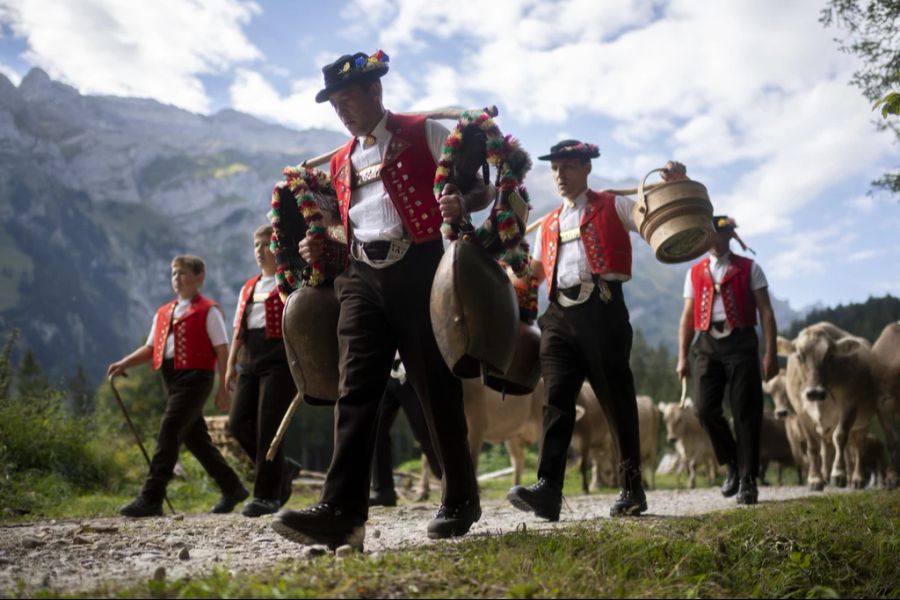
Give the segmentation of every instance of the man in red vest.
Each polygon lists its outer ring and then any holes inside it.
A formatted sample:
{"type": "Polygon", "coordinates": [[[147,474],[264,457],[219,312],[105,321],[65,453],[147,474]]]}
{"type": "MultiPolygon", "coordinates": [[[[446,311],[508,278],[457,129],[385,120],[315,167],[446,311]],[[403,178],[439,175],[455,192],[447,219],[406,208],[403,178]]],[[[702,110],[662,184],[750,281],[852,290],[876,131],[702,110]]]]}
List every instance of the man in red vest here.
{"type": "Polygon", "coordinates": [[[234,331],[226,375],[228,390],[236,393],[229,417],[229,429],[255,465],[255,475],[253,500],[244,506],[241,513],[249,518],[277,512],[290,496],[292,480],[298,472],[298,467],[286,459],[281,445],[272,461],[266,459],[269,446],[296,392],[296,388],[289,368],[282,336],[282,315],[284,307],[275,282],[276,263],[274,255],[269,247],[272,236],[272,225],[263,225],[254,232],[254,254],[261,272],[247,280],[240,293],[234,321],[234,331]],[[238,356],[242,356],[240,375],[237,370],[238,356]]]}
{"type": "MultiPolygon", "coordinates": [[[[574,428],[576,398],[586,377],[590,383],[605,413],[618,447],[621,493],[610,509],[611,516],[638,515],[648,509],[642,484],[637,410],[634,381],[629,364],[632,331],[621,285],[631,277],[631,245],[629,231],[637,231],[631,215],[634,201],[607,192],[595,192],[587,187],[592,159],[600,156],[596,145],[567,139],[552,147],[550,154],[538,158],[549,162],[563,204],[544,219],[534,247],[535,273],[539,280],[546,278],[551,304],[538,321],[541,331],[540,358],[546,393],[543,439],[537,483],[528,487],[514,486],[506,496],[515,507],[552,521],[559,520],[567,454],[574,428]]],[[[665,180],[685,178],[685,168],[679,163],[669,162],[663,176],[665,180]]]]}
{"type": "MultiPolygon", "coordinates": [[[[442,504],[427,529],[430,539],[464,535],[481,515],[477,486],[468,447],[461,385],[446,366],[433,335],[429,313],[431,284],[443,251],[440,228],[442,221],[459,222],[465,212],[482,209],[491,199],[490,189],[483,186],[464,197],[451,185],[438,200],[431,191],[443,143],[449,132],[437,123],[418,116],[390,113],[383,108],[381,77],[388,72],[387,56],[380,51],[370,57],[362,53],[344,56],[323,68],[325,87],[316,97],[317,102],[329,101],[352,137],[331,159],[330,170],[351,255],[347,269],[334,282],[340,305],[338,330],[340,361],[339,397],[336,406],[335,449],[319,504],[303,511],[281,511],[273,523],[274,530],[299,543],[361,546],[368,512],[368,494],[379,407],[397,349],[419,399],[444,472],[442,504]]],[[[301,255],[308,261],[323,254],[323,244],[306,239],[300,245],[301,255]]]]}
{"type": "Polygon", "coordinates": [[[198,256],[184,255],[173,258],[171,284],[177,297],[157,310],[145,345],[108,367],[108,377],[125,376],[127,368],[152,361],[153,368],[161,371],[168,398],[148,476],[138,497],[119,511],[122,515],[132,517],[161,516],[166,487],[172,476],[182,442],[220,487],[222,494],[220,500],[212,509],[212,513],[228,513],[249,495],[240,480],[211,441],[202,413],[204,404],[212,389],[217,365],[221,378],[215,405],[227,411],[230,403],[225,384],[225,368],[228,350],[225,322],[219,305],[199,294],[205,275],[205,264],[198,256]]]}
{"type": "Polygon", "coordinates": [[[767,288],[768,284],[763,271],[754,260],[730,252],[730,240],[734,237],[747,249],[735,232],[736,222],[726,216],[715,216],[716,240],[707,257],[692,266],[686,277],[684,291],[685,302],[679,329],[679,353],[677,372],[683,378],[692,374],[687,351],[693,360],[694,400],[700,422],[709,435],[719,464],[728,466],[728,473],[722,488],[724,497],[737,496],[738,504],[756,504],[758,497],[756,479],[759,470],[760,434],[763,411],[762,374],[767,381],[778,374],[776,345],[777,327],[767,288]],[[765,340],[765,351],[761,373],[756,330],[758,311],[765,340]],[[729,396],[736,440],[723,414],[723,398],[729,396]]]}

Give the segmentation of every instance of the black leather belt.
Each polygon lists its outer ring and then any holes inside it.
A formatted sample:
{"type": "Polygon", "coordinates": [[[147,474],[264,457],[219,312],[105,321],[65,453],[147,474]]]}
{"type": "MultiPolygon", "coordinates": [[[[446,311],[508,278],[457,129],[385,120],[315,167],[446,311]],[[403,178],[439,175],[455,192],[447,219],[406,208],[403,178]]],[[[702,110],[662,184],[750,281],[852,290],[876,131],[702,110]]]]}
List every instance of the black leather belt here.
{"type": "Polygon", "coordinates": [[[567,288],[563,288],[559,289],[559,293],[563,295],[572,300],[576,300],[579,296],[581,291],[581,284],[567,288]]]}
{"type": "Polygon", "coordinates": [[[392,244],[390,241],[375,241],[371,242],[356,243],[363,249],[370,260],[384,260],[387,256],[392,244]]]}

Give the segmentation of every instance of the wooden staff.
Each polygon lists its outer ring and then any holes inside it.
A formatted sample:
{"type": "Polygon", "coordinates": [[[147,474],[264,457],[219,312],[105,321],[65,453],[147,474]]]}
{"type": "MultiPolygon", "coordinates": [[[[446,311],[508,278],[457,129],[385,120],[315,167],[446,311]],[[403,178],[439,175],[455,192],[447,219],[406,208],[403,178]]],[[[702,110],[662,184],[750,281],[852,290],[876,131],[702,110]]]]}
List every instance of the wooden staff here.
{"type": "Polygon", "coordinates": [[[682,376],[681,381],[681,391],[680,406],[683,410],[685,407],[687,396],[687,378],[682,376]]]}
{"type": "MultiPolygon", "coordinates": [[[[432,119],[448,119],[452,120],[459,119],[463,112],[470,110],[479,110],[477,109],[466,109],[454,107],[410,113],[432,119]]],[[[300,167],[305,168],[314,168],[329,161],[331,157],[341,149],[340,147],[321,155],[307,160],[300,163],[300,167]]],[[[491,117],[495,117],[499,115],[499,108],[495,105],[481,109],[488,113],[491,117]]]]}
{"type": "MultiPolygon", "coordinates": [[[[149,467],[151,466],[151,460],[142,443],[141,439],[121,397],[114,383],[114,376],[109,376],[108,381],[113,393],[114,397],[122,411],[126,421],[149,467]]],[[[177,514],[173,506],[164,492],[164,500],[172,513],[177,514]]]]}
{"type": "MultiPolygon", "coordinates": [[[[636,194],[638,192],[638,188],[631,188],[627,189],[605,189],[600,192],[603,193],[611,193],[618,196],[627,196],[636,194]]],[[[525,231],[525,235],[529,234],[539,227],[548,215],[545,215],[529,224],[525,231]]],[[[646,184],[644,187],[644,191],[649,191],[667,182],[664,181],[651,184],[646,184]]]]}
{"type": "Polygon", "coordinates": [[[297,393],[293,399],[284,416],[266,454],[266,461],[272,461],[277,451],[294,415],[302,400],[302,393],[297,393]]]}

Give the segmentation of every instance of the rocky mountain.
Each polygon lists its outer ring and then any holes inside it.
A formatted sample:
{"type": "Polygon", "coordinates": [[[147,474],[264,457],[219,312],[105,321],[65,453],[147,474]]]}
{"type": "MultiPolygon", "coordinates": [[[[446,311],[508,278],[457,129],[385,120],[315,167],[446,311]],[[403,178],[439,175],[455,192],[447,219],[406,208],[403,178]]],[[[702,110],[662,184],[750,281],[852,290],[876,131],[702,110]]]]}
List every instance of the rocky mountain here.
{"type": "MultiPolygon", "coordinates": [[[[254,270],[250,234],[265,220],[271,189],[284,167],[337,146],[345,136],[325,130],[293,131],[228,109],[207,117],[149,100],[83,95],[34,68],[17,87],[0,74],[0,333],[19,328],[24,343],[52,375],[69,375],[81,364],[95,381],[102,376],[106,364],[138,345],[146,335],[154,309],[171,297],[168,273],[170,257],[182,253],[196,253],[208,261],[205,293],[220,301],[230,320],[240,285],[254,270]]],[[[626,286],[633,322],[651,343],[662,341],[673,348],[685,266],[664,266],[654,261],[647,245],[636,240],[635,279],[626,286]]],[[[537,168],[530,178],[536,215],[545,213],[555,201],[548,174],[537,168]]]]}
{"type": "Polygon", "coordinates": [[[106,364],[138,344],[147,333],[153,309],[171,296],[168,273],[170,257],[180,253],[196,253],[208,262],[206,293],[221,302],[228,318],[232,314],[238,288],[254,269],[251,235],[256,226],[265,222],[272,185],[279,179],[283,167],[336,146],[344,136],[324,130],[297,132],[228,109],[207,117],[148,100],[85,96],[34,68],[17,87],[0,74],[0,332],[18,327],[25,343],[52,374],[70,374],[80,363],[94,379],[102,374],[106,364]]]}

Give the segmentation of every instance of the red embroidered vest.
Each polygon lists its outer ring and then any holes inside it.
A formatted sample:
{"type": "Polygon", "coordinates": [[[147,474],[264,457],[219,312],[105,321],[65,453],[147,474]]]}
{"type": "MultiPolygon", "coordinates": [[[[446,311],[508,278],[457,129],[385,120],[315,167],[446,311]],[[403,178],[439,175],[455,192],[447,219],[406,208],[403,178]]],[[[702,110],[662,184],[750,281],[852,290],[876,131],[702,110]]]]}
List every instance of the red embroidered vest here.
{"type": "MultiPolygon", "coordinates": [[[[631,277],[631,243],[629,234],[622,223],[617,213],[615,195],[608,193],[597,193],[589,189],[587,193],[588,199],[580,226],[581,238],[592,273],[599,275],[610,273],[616,273],[631,277]]],[[[560,240],[559,217],[563,207],[559,207],[550,213],[541,224],[541,261],[548,279],[551,298],[555,290],[556,280],[556,267],[560,240]]]]}
{"type": "Polygon", "coordinates": [[[174,365],[176,369],[196,369],[214,371],[216,366],[216,355],[206,329],[206,321],[208,312],[216,303],[198,294],[191,300],[191,305],[184,314],[173,323],[173,315],[177,300],[172,301],[157,309],[153,345],[153,368],[159,370],[163,363],[167,338],[171,327],[173,331],[175,344],[174,365]]]}
{"type": "MultiPolygon", "coordinates": [[[[282,338],[282,320],[284,305],[279,294],[277,286],[270,291],[265,301],[265,332],[267,338],[282,338]]],[[[255,286],[262,276],[257,275],[247,280],[241,291],[237,322],[239,329],[243,327],[246,309],[255,286]]]]}
{"type": "MultiPolygon", "coordinates": [[[[751,288],[751,272],[753,261],[748,258],[732,254],[729,265],[720,285],[720,291],[725,310],[727,322],[732,329],[751,326],[755,326],[757,322],[755,297],[751,288]]],[[[699,331],[707,331],[711,324],[715,285],[709,269],[710,257],[707,256],[691,268],[691,279],[694,291],[694,330],[699,331]]]]}
{"type": "MultiPolygon", "coordinates": [[[[384,187],[400,216],[406,231],[415,244],[441,238],[440,228],[442,221],[439,206],[432,192],[437,165],[434,160],[427,142],[425,117],[388,113],[386,128],[392,135],[383,159],[380,177],[384,187]]],[[[330,159],[331,175],[339,203],[342,222],[349,242],[349,213],[352,189],[352,166],[350,157],[357,141],[354,137],[330,159]]]]}

